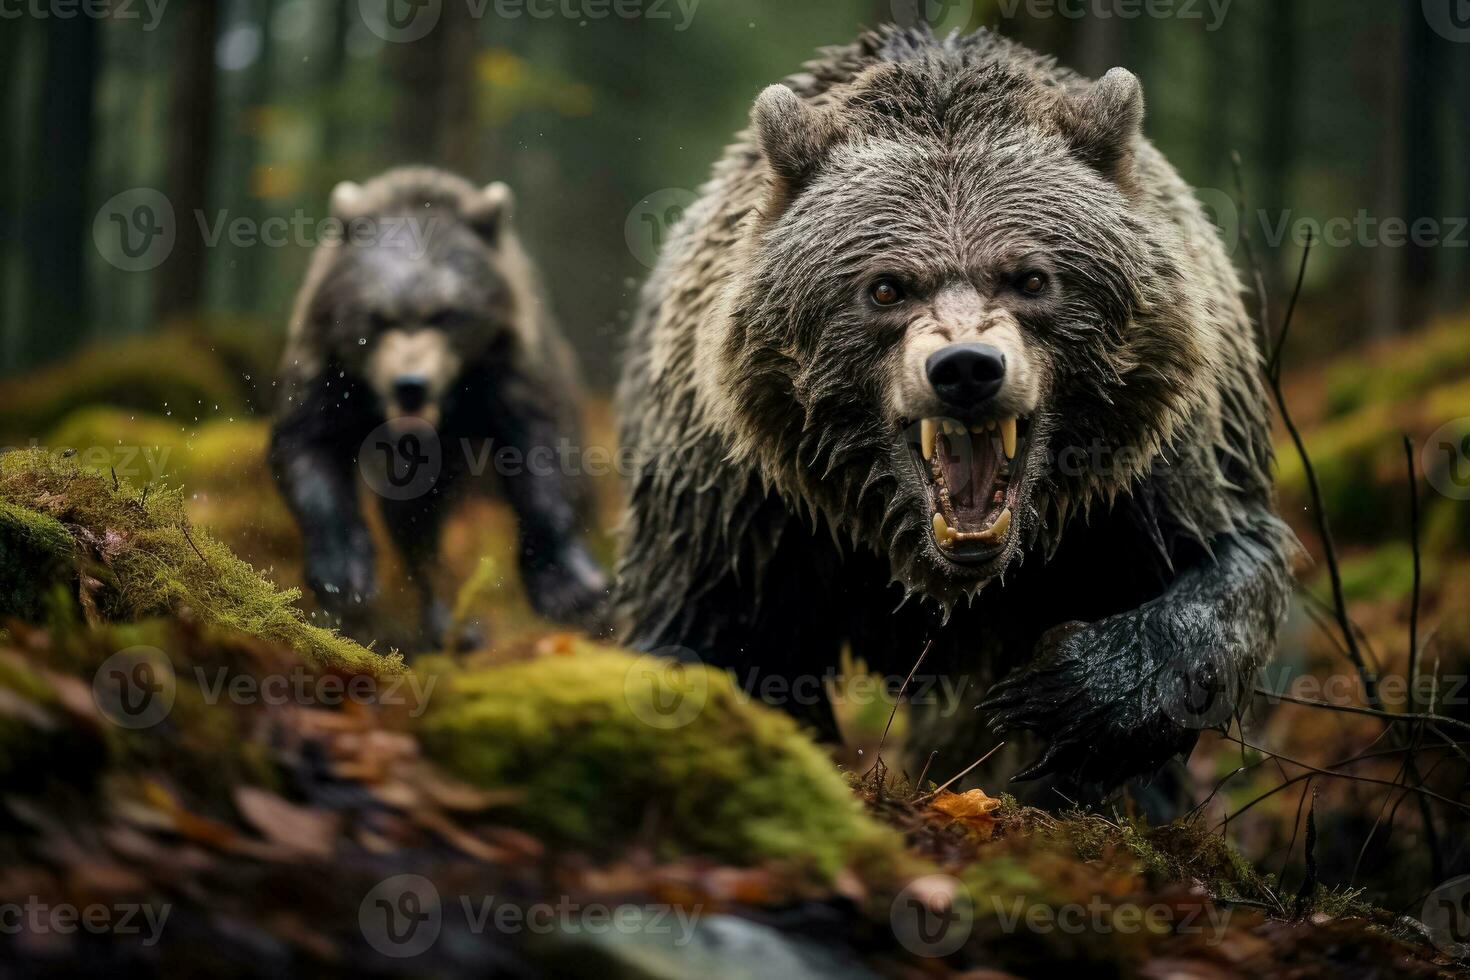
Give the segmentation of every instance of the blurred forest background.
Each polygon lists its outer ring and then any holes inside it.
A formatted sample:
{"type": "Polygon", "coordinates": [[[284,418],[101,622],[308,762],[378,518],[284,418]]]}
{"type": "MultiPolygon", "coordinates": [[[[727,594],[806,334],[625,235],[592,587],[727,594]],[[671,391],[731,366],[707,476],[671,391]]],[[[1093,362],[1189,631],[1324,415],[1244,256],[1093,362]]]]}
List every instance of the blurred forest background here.
{"type": "Polygon", "coordinates": [[[1254,238],[1268,246],[1270,284],[1279,293],[1291,273],[1303,221],[1431,218],[1444,245],[1386,246],[1373,228],[1318,252],[1304,300],[1304,353],[1328,353],[1364,337],[1397,334],[1466,301],[1470,285],[1470,47],[1449,15],[1437,25],[1420,0],[1176,0],[1148,18],[1136,0],[702,0],[648,0],[639,19],[618,18],[609,0],[430,0],[416,9],[405,0],[110,1],[108,17],[60,16],[75,3],[14,2],[0,33],[3,80],[3,254],[0,258],[0,373],[15,374],[64,356],[88,341],[144,333],[171,324],[279,335],[313,240],[308,232],[268,246],[211,235],[225,222],[299,216],[315,227],[333,183],[413,161],[439,164],[481,181],[504,178],[519,192],[519,221],[552,286],[554,302],[595,384],[611,381],[617,342],[661,230],[688,201],[762,86],[792,71],[815,50],[919,6],[943,29],[992,25],[1092,75],[1123,64],[1142,76],[1149,99],[1148,131],[1231,231],[1240,224],[1230,153],[1242,155],[1254,238]],[[139,187],[160,191],[172,206],[177,241],[163,264],[138,272],[93,224],[110,199],[139,187]],[[418,41],[390,41],[389,2],[438,23],[418,41]]]}
{"type": "MultiPolygon", "coordinates": [[[[1147,130],[1212,210],[1243,269],[1247,232],[1271,293],[1274,333],[1295,282],[1304,231],[1319,231],[1286,358],[1285,394],[1311,451],[1341,556],[1341,585],[1373,676],[1424,672],[1443,681],[1431,705],[1469,725],[1470,590],[1470,23],[1463,0],[830,0],[306,0],[112,0],[108,17],[58,16],[69,0],[0,0],[0,245],[0,446],[77,447],[86,464],[140,483],[184,484],[189,517],[283,587],[300,583],[299,538],[263,462],[270,384],[289,311],[332,185],[405,163],[433,163],[516,189],[519,224],[595,391],[605,394],[616,375],[620,339],[658,246],[765,85],[795,71],[819,46],[849,42],[860,28],[922,12],[942,30],[990,25],[1093,75],[1120,64],[1142,76],[1149,101],[1147,130]],[[1403,436],[1413,439],[1419,481],[1408,491],[1403,436]],[[438,19],[412,42],[415,10],[438,19]],[[1235,151],[1249,207],[1238,205],[1235,151]],[[273,218],[278,239],[252,242],[273,218]],[[1421,592],[1423,628],[1410,612],[1421,592]]],[[[1249,717],[1249,748],[1211,736],[1190,761],[1201,799],[1251,856],[1300,881],[1304,815],[1320,789],[1318,856],[1324,880],[1407,910],[1435,883],[1470,869],[1464,748],[1414,728],[1413,752],[1395,736],[1409,726],[1275,700],[1249,717]],[[1442,809],[1415,806],[1409,782],[1437,791],[1442,809]]],[[[1280,692],[1311,676],[1348,681],[1329,701],[1368,703],[1325,611],[1331,593],[1305,469],[1282,431],[1279,482],[1283,510],[1314,557],[1265,687],[1280,692]]],[[[455,612],[486,615],[501,651],[546,635],[515,589],[512,523],[505,510],[477,502],[445,533],[445,568],[461,587],[455,612]]],[[[599,551],[609,558],[619,490],[606,481],[599,551]]],[[[409,615],[413,589],[385,563],[385,595],[409,615]]],[[[592,439],[612,439],[605,396],[589,406],[592,439]]],[[[1426,707],[1399,698],[1390,713],[1426,707]]]]}

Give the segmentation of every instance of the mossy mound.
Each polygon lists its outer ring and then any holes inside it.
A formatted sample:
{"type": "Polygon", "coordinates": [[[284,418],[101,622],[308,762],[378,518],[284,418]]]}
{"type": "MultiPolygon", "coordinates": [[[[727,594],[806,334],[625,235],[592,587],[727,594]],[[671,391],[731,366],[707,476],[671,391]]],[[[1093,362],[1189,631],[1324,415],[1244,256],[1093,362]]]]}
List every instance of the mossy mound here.
{"type": "Polygon", "coordinates": [[[252,417],[187,426],[167,417],[102,406],[74,411],[47,434],[43,444],[52,451],[74,450],[80,463],[104,471],[115,468],[120,475],[137,483],[175,483],[188,487],[187,509],[195,522],[205,526],[238,553],[261,565],[271,565],[296,557],[301,537],[281,495],[276,492],[267,462],[269,423],[264,419],[252,417]],[[261,492],[241,492],[242,487],[260,488],[261,492]]]}
{"type": "Polygon", "coordinates": [[[725,672],[699,666],[667,666],[654,659],[583,645],[572,654],[444,677],[419,732],[428,755],[462,778],[485,787],[514,787],[525,793],[517,815],[527,825],[580,844],[598,847],[624,845],[647,836],[669,853],[696,853],[748,864],[769,860],[804,867],[826,881],[843,869],[886,859],[892,864],[903,850],[899,835],[866,816],[834,765],[788,716],[743,698],[725,672]]]}
{"type": "Polygon", "coordinates": [[[246,379],[233,356],[216,341],[190,330],[174,330],[85,348],[64,361],[25,376],[0,382],[0,441],[20,445],[39,439],[75,410],[92,405],[108,405],[163,415],[166,411],[182,421],[196,418],[243,416],[253,404],[254,378],[246,379]]]}
{"type": "MultiPolygon", "coordinates": [[[[180,491],[149,487],[139,491],[112,476],[83,467],[73,459],[39,450],[21,450],[0,455],[0,504],[8,505],[1,516],[13,537],[40,535],[53,546],[59,545],[58,524],[72,540],[74,554],[60,582],[76,595],[82,607],[96,620],[128,622],[162,615],[184,615],[203,624],[235,631],[295,650],[313,667],[353,673],[396,673],[404,670],[400,658],[379,656],[351,641],[309,624],[295,604],[297,592],[278,589],[208,534],[188,524],[180,491]]],[[[10,575],[34,576],[33,568],[7,550],[0,558],[0,594],[16,590],[10,575]]],[[[44,580],[27,588],[51,588],[44,580]]]]}
{"type": "Polygon", "coordinates": [[[47,516],[0,500],[0,617],[11,616],[32,620],[41,618],[48,589],[56,582],[74,579],[75,542],[61,522],[47,516]]]}
{"type": "Polygon", "coordinates": [[[1470,374],[1470,325],[1461,320],[1442,323],[1415,335],[1412,343],[1387,345],[1381,350],[1371,350],[1337,362],[1327,370],[1326,409],[1332,417],[1344,417],[1370,405],[1392,405],[1422,397],[1426,391],[1446,382],[1463,379],[1470,374]]]}

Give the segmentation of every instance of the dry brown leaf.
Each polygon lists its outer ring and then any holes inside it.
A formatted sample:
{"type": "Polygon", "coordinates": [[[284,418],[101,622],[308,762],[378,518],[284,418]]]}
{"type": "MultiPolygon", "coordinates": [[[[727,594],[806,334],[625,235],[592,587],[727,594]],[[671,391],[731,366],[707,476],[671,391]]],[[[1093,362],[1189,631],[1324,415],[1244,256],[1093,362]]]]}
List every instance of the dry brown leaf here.
{"type": "Polygon", "coordinates": [[[330,812],[296,805],[271,792],[253,786],[239,786],[232,792],[236,807],[244,818],[269,841],[321,858],[328,858],[333,854],[340,827],[340,817],[330,812]]]}
{"type": "Polygon", "coordinates": [[[1001,805],[1001,801],[990,797],[979,789],[973,789],[961,794],[945,791],[938,794],[930,804],[931,809],[951,819],[954,823],[963,827],[968,833],[987,840],[993,836],[996,823],[993,813],[1001,805]]]}

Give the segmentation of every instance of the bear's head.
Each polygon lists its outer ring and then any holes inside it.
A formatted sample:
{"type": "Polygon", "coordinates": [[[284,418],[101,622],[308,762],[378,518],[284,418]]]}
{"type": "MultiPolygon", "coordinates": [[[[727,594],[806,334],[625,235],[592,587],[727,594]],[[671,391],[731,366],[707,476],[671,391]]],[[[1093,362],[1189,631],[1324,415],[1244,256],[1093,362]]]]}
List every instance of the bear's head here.
{"type": "Polygon", "coordinates": [[[1168,210],[1187,190],[1144,186],[1144,154],[1155,153],[1140,134],[1145,103],[1136,77],[1118,68],[1096,82],[1045,75],[1023,59],[978,59],[938,46],[912,59],[875,64],[848,83],[806,100],[782,85],[764,90],[754,107],[751,139],[764,183],[741,227],[741,258],[724,294],[721,324],[698,354],[712,413],[741,457],[755,460],[770,483],[857,545],[889,556],[895,582],[946,605],[973,595],[1026,555],[1054,550],[1069,515],[1124,493],[1209,397],[1199,389],[1215,354],[1184,264],[1190,246],[1168,210]]]}
{"type": "Polygon", "coordinates": [[[421,420],[437,425],[454,395],[454,383],[466,366],[481,363],[514,338],[513,322],[519,301],[506,257],[518,248],[509,222],[512,194],[502,182],[479,189],[459,178],[430,168],[391,171],[365,184],[341,182],[332,193],[331,209],[343,232],[321,274],[308,311],[312,335],[322,343],[321,355],[370,389],[384,417],[391,422],[421,420]]]}

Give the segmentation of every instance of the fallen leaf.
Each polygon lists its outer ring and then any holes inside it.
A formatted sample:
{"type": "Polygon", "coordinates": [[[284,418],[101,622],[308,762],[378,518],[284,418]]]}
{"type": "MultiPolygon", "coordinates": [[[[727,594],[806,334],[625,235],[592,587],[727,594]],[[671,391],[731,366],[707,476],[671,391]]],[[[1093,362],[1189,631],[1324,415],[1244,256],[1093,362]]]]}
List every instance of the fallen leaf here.
{"type": "Polygon", "coordinates": [[[999,799],[992,798],[979,789],[974,789],[962,794],[956,794],[948,791],[942,792],[930,803],[931,809],[947,817],[973,835],[988,840],[993,836],[996,820],[992,813],[1002,804],[999,799]]]}
{"type": "Polygon", "coordinates": [[[236,807],[245,819],[269,841],[296,849],[316,857],[326,858],[332,855],[340,827],[340,818],[335,814],[294,804],[273,793],[251,786],[238,786],[233,793],[236,807]]]}

